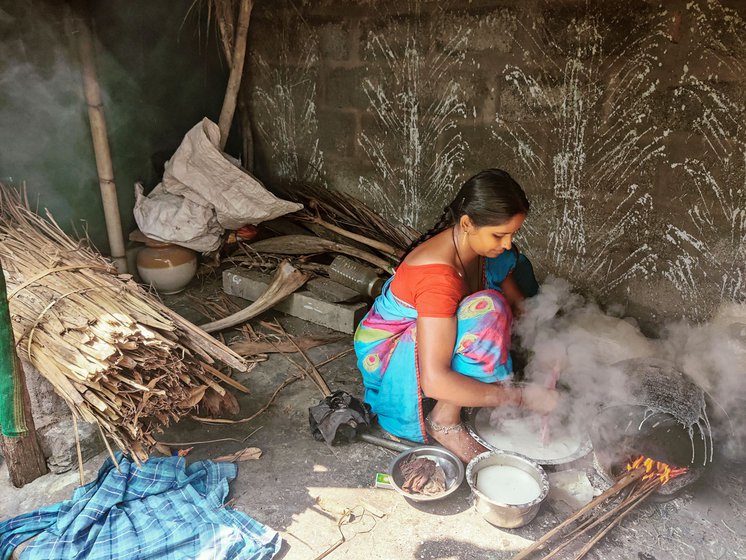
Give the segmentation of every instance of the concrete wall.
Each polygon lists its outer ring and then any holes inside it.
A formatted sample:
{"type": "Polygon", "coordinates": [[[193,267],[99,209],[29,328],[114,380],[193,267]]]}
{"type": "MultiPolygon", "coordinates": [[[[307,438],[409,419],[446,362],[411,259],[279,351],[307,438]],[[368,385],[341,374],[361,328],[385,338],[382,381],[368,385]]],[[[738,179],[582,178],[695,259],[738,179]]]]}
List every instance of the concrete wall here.
{"type": "Polygon", "coordinates": [[[607,304],[614,303],[651,325],[672,317],[707,318],[722,300],[745,301],[746,203],[746,130],[743,125],[746,54],[746,3],[711,0],[644,2],[568,1],[474,0],[418,1],[362,0],[293,1],[258,4],[251,19],[251,99],[257,145],[257,174],[269,181],[288,177],[355,193],[387,215],[426,230],[463,180],[482,168],[497,166],[509,170],[527,190],[534,208],[519,242],[542,275],[560,275],[607,304]]]}
{"type": "MultiPolygon", "coordinates": [[[[96,34],[96,62],[102,92],[125,236],[136,226],[132,214],[134,182],[141,181],[152,188],[159,179],[158,166],[172,154],[186,132],[206,115],[216,121],[221,107],[227,73],[208,28],[206,9],[191,0],[152,2],[145,0],[91,1],[79,11],[94,23],[96,34]]],[[[106,254],[108,246],[76,43],[65,14],[76,15],[61,2],[33,0],[0,3],[0,181],[27,185],[33,203],[50,210],[60,225],[68,231],[88,232],[95,245],[106,254]]]]}

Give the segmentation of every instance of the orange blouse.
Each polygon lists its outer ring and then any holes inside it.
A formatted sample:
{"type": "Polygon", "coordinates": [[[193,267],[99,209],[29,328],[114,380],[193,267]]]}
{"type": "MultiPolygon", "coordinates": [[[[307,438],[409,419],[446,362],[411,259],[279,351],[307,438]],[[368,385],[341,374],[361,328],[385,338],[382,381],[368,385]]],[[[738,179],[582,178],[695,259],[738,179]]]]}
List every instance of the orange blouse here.
{"type": "Polygon", "coordinates": [[[393,279],[390,288],[394,296],[415,308],[419,317],[451,317],[455,316],[459,303],[467,294],[468,288],[463,280],[452,266],[444,264],[409,265],[402,262],[397,268],[393,279]]]}

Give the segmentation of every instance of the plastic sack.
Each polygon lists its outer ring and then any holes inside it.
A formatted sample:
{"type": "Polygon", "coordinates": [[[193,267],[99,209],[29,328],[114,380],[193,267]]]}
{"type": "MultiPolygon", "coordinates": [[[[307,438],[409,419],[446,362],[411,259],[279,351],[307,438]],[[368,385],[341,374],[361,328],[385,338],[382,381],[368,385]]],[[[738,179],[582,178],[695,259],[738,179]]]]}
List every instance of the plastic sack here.
{"type": "Polygon", "coordinates": [[[220,246],[220,237],[224,229],[237,229],[247,224],[255,225],[301,209],[302,205],[277,198],[255,178],[235,163],[219,149],[220,134],[218,125],[205,118],[188,132],[179,147],[166,165],[163,180],[147,197],[142,195],[142,187],[136,185],[135,219],[141,231],[147,236],[161,241],[172,242],[202,252],[214,250],[220,246]]]}

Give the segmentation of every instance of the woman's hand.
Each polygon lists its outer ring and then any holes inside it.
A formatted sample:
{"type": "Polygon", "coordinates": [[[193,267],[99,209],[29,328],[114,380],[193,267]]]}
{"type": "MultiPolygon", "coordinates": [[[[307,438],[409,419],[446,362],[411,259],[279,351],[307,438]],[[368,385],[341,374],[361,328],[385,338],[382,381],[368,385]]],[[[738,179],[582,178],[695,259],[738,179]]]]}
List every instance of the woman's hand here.
{"type": "Polygon", "coordinates": [[[559,398],[557,391],[553,389],[548,389],[536,384],[527,384],[521,388],[522,394],[521,407],[543,415],[551,413],[557,405],[559,398]]]}

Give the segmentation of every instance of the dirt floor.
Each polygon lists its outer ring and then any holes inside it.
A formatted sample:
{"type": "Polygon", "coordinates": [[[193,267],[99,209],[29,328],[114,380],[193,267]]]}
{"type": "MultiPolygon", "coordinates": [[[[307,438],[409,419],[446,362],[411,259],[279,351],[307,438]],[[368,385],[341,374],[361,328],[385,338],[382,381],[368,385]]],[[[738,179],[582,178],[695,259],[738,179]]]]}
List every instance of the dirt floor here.
{"type": "MultiPolygon", "coordinates": [[[[231,505],[280,532],[284,540],[279,559],[314,559],[331,550],[324,558],[355,560],[386,559],[506,559],[563,519],[545,503],[534,521],[521,529],[504,530],[491,526],[474,509],[466,482],[448,498],[425,506],[411,502],[392,490],[373,488],[376,473],[385,472],[395,453],[364,442],[330,447],[311,438],[308,421],[308,407],[318,402],[321,396],[310,380],[303,379],[286,386],[266,413],[248,423],[208,427],[188,418],[159,436],[162,441],[184,443],[178,447],[191,447],[191,442],[227,438],[242,440],[194,445],[188,460],[213,458],[252,445],[262,449],[260,460],[239,463],[238,477],[231,485],[231,505]],[[349,509],[354,513],[350,521],[340,525],[340,520],[349,509]]],[[[696,483],[668,503],[645,503],[607,536],[586,558],[616,560],[746,559],[746,502],[744,498],[744,465],[722,463],[713,465],[696,483]]],[[[21,489],[11,488],[5,472],[0,475],[0,519],[68,498],[79,479],[76,471],[58,475],[48,475],[21,489]]],[[[277,387],[298,369],[284,357],[276,354],[237,379],[252,389],[252,395],[237,394],[243,418],[252,414],[267,402],[277,387]]],[[[329,385],[362,397],[362,389],[353,354],[349,353],[320,368],[329,385]]],[[[330,334],[334,332],[284,315],[268,313],[259,319],[276,318],[294,335],[330,334]]],[[[350,336],[341,340],[306,352],[316,364],[352,347],[350,336]]],[[[85,479],[89,482],[106,457],[103,453],[86,462],[85,479]]],[[[188,300],[182,297],[168,302],[195,321],[188,300]]],[[[589,459],[574,466],[592,470],[589,459]]],[[[303,358],[296,354],[288,356],[300,364],[303,358]]]]}

